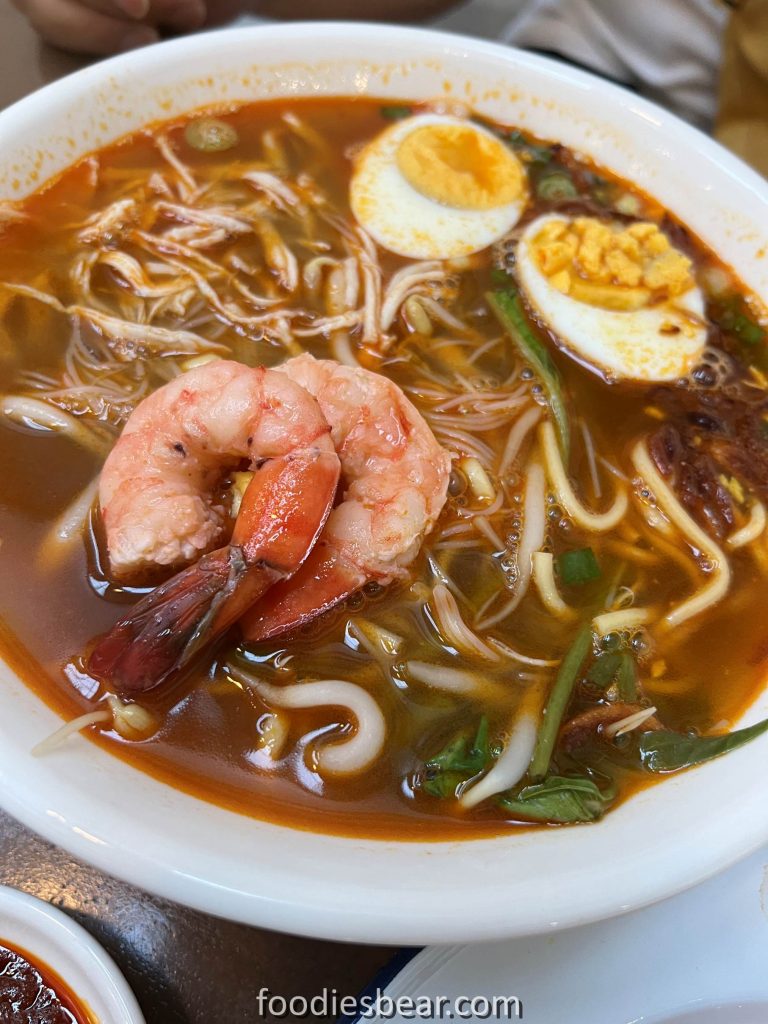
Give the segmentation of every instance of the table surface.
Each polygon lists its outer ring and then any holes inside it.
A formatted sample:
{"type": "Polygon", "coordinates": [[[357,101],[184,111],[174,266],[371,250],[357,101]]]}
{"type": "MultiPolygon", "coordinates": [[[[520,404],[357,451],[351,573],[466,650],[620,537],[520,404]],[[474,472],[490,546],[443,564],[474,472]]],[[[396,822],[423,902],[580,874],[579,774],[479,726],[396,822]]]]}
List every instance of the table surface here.
{"type": "MultiPolygon", "coordinates": [[[[116,960],[137,995],[148,1024],[249,1024],[259,1019],[254,998],[263,986],[276,995],[312,997],[326,988],[343,994],[357,994],[393,953],[390,949],[336,944],[287,936],[221,921],[142,893],[72,859],[0,812],[0,884],[10,885],[55,904],[83,924],[116,960]]],[[[44,46],[7,0],[0,0],[0,109],[59,76],[83,66],[84,60],[44,46]]]]}

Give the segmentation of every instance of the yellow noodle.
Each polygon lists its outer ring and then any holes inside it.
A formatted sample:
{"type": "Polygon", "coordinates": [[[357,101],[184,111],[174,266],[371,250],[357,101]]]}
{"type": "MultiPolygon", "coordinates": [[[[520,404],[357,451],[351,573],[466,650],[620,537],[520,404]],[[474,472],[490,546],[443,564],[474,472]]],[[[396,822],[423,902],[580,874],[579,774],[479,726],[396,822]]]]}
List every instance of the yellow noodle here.
{"type": "Polygon", "coordinates": [[[554,576],[554,560],[551,552],[535,551],[532,556],[533,578],[543,603],[552,614],[559,618],[572,618],[575,612],[560,596],[554,576]]]}
{"type": "Polygon", "coordinates": [[[386,722],[377,702],[362,687],[344,680],[329,679],[282,686],[275,686],[230,666],[228,673],[259,694],[268,703],[278,708],[297,709],[320,707],[344,708],[350,712],[356,723],[356,732],[337,741],[324,744],[313,753],[320,774],[341,775],[357,774],[367,769],[381,755],[386,739],[386,722]]]}
{"type": "Polygon", "coordinates": [[[597,616],[593,620],[593,627],[600,636],[604,636],[612,632],[634,629],[650,622],[653,616],[652,610],[648,608],[629,608],[606,612],[597,616]]]}
{"type": "Polygon", "coordinates": [[[638,547],[635,545],[622,540],[612,538],[605,541],[605,547],[628,561],[633,561],[641,565],[645,565],[654,566],[659,564],[660,559],[655,552],[638,547]]]}
{"type": "Polygon", "coordinates": [[[669,519],[712,566],[709,582],[691,597],[674,607],[664,618],[665,625],[670,628],[674,627],[701,613],[721,600],[728,591],[731,575],[729,563],[723,551],[699,526],[682,506],[653,463],[644,442],[639,441],[632,452],[632,462],[654,495],[657,506],[666,514],[669,519]]]}
{"type": "Polygon", "coordinates": [[[731,549],[737,549],[754,541],[763,533],[766,525],[766,512],[765,507],[760,501],[756,500],[751,503],[748,521],[744,525],[729,536],[725,544],[731,549]]]}
{"type": "Polygon", "coordinates": [[[554,428],[550,421],[545,421],[539,429],[542,446],[547,466],[548,475],[560,502],[574,522],[585,529],[597,532],[603,532],[614,528],[627,512],[628,500],[625,490],[618,491],[613,504],[608,510],[602,513],[591,512],[583,506],[575,494],[567,477],[560,453],[554,428]]]}

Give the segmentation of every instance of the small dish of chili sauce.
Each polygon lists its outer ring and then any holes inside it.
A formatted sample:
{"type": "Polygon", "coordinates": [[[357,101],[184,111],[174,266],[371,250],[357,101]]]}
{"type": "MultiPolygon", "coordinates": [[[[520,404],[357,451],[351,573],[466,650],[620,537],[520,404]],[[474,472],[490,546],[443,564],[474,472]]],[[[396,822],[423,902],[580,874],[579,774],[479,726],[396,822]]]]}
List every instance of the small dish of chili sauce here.
{"type": "Polygon", "coordinates": [[[36,959],[24,950],[13,945],[0,938],[0,1024],[96,1024],[96,1019],[65,982],[52,968],[36,959]]]}

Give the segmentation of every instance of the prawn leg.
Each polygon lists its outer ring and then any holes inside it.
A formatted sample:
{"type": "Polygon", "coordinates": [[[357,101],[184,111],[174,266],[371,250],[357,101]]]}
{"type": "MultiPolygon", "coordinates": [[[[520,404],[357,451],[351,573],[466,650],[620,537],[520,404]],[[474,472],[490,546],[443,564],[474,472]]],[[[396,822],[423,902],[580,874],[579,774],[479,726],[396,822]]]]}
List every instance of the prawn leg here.
{"type": "Polygon", "coordinates": [[[332,506],[339,477],[339,460],[333,453],[312,451],[265,461],[257,470],[245,493],[230,545],[209,553],[146,596],[95,645],[88,662],[89,671],[123,693],[141,692],[158,685],[224,632],[270,588],[292,576],[309,554],[322,530],[332,506]]]}
{"type": "Polygon", "coordinates": [[[245,639],[251,642],[260,642],[281,634],[294,631],[343,600],[365,583],[368,577],[359,570],[343,562],[334,546],[321,539],[295,575],[271,588],[268,594],[249,609],[241,621],[241,626],[245,639]]]}

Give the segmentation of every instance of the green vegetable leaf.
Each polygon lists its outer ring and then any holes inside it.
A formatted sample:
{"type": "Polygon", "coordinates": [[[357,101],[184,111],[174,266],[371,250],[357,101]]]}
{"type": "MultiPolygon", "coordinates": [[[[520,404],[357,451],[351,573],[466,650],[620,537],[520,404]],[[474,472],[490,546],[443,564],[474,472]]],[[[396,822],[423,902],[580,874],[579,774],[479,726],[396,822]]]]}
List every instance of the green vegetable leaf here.
{"type": "Polygon", "coordinates": [[[440,752],[427,763],[427,767],[448,770],[465,770],[467,766],[467,736],[461,735],[451,740],[440,752]]]}
{"type": "Polygon", "coordinates": [[[433,773],[428,766],[426,775],[421,785],[422,790],[437,799],[454,799],[459,786],[467,780],[469,776],[462,772],[443,770],[433,773]]]}
{"type": "Polygon", "coordinates": [[[549,405],[556,427],[563,457],[567,462],[570,446],[570,428],[563,395],[560,375],[545,344],[536,336],[526,317],[519,294],[513,287],[487,294],[486,298],[492,310],[522,356],[538,376],[547,394],[549,405]]]}
{"type": "Polygon", "coordinates": [[[395,104],[391,105],[385,105],[380,108],[380,113],[382,117],[388,120],[399,120],[411,116],[413,112],[411,107],[407,105],[402,105],[395,104]]]}
{"type": "Polygon", "coordinates": [[[551,776],[541,783],[527,786],[514,795],[504,795],[498,802],[507,811],[526,820],[564,824],[595,821],[601,817],[616,795],[613,788],[603,791],[591,779],[575,777],[551,776]]]}
{"type": "Polygon", "coordinates": [[[493,757],[489,737],[489,723],[484,715],[480,720],[474,739],[469,747],[466,734],[462,733],[455,737],[436,755],[425,764],[424,778],[421,788],[432,796],[442,799],[455,797],[458,786],[482,772],[489,764],[493,757]]]}
{"type": "Polygon", "coordinates": [[[639,740],[639,751],[643,766],[653,772],[662,773],[676,771],[709,761],[733,750],[768,732],[768,719],[728,734],[711,736],[689,736],[665,730],[653,730],[642,733],[639,740]]]}
{"type": "Polygon", "coordinates": [[[581,585],[600,578],[601,572],[596,556],[590,547],[561,552],[557,557],[556,561],[561,581],[566,585],[581,585]]]}

